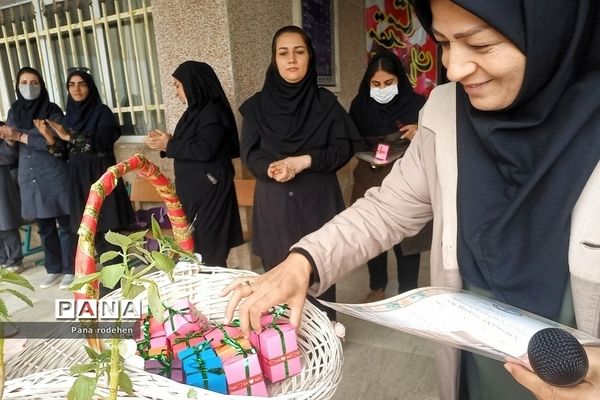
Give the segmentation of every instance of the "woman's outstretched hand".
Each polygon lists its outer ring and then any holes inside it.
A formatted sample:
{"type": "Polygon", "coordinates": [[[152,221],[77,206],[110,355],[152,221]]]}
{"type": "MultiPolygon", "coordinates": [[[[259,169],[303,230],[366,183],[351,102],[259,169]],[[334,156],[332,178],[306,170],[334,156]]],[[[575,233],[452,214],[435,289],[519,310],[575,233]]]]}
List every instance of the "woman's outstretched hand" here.
{"type": "Polygon", "coordinates": [[[522,366],[514,363],[506,363],[505,368],[510,372],[514,379],[530,391],[540,400],[595,400],[600,399],[600,347],[587,347],[586,351],[588,355],[589,363],[589,368],[588,373],[582,382],[572,387],[561,387],[553,386],[543,381],[536,375],[522,366]]]}
{"type": "Polygon", "coordinates": [[[271,270],[257,277],[244,277],[236,279],[222,290],[221,297],[232,293],[225,312],[225,323],[231,321],[235,310],[239,306],[239,313],[240,327],[243,334],[248,335],[251,329],[257,331],[261,330],[260,319],[262,315],[278,304],[287,304],[290,309],[290,323],[297,328],[300,323],[302,312],[306,297],[311,270],[310,262],[302,255],[297,253],[291,253],[283,262],[271,270]],[[245,301],[241,302],[244,297],[245,301]]]}

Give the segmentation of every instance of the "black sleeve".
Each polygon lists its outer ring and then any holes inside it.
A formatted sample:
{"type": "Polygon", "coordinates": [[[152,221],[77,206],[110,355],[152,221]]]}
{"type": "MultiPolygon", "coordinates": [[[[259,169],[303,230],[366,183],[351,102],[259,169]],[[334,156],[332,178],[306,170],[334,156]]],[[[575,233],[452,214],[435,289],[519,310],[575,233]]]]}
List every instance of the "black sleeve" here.
{"type": "Polygon", "coordinates": [[[329,142],[327,146],[320,149],[313,150],[308,152],[312,159],[311,166],[308,170],[316,172],[332,172],[336,171],[347,163],[353,155],[353,140],[359,137],[356,129],[352,121],[346,112],[340,106],[331,110],[337,114],[331,121],[329,129],[329,142]]]}
{"type": "Polygon", "coordinates": [[[241,160],[248,168],[257,179],[265,180],[270,179],[267,174],[268,165],[277,160],[275,156],[261,149],[260,133],[256,127],[252,126],[248,119],[245,119],[242,124],[241,144],[240,145],[241,160]]]}
{"type": "Polygon", "coordinates": [[[93,151],[101,153],[104,152],[113,152],[114,144],[119,138],[121,134],[116,118],[110,109],[106,106],[105,106],[99,118],[95,131],[91,136],[91,147],[93,151]]]}
{"type": "Polygon", "coordinates": [[[196,127],[194,131],[183,136],[169,140],[165,154],[168,157],[182,160],[203,161],[209,161],[217,154],[224,141],[226,133],[225,129],[217,120],[207,124],[196,127]]]}
{"type": "Polygon", "coordinates": [[[308,261],[311,267],[311,272],[309,280],[309,287],[315,283],[320,282],[320,278],[316,264],[313,258],[309,252],[302,248],[295,247],[290,250],[290,253],[297,253],[303,255],[308,261]]]}

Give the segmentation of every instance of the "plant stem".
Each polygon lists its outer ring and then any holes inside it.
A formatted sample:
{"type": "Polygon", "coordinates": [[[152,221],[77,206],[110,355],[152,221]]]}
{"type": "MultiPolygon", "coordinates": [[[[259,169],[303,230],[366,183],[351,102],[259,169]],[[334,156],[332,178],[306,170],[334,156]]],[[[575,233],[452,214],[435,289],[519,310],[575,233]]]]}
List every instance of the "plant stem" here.
{"type": "Polygon", "coordinates": [[[0,322],[0,400],[2,400],[4,391],[5,376],[4,353],[4,346],[5,342],[4,335],[4,322],[0,322]]]}
{"type": "Polygon", "coordinates": [[[111,338],[111,360],[110,365],[109,388],[109,400],[117,400],[117,395],[118,391],[120,367],[119,362],[119,350],[120,338],[111,338]]]}

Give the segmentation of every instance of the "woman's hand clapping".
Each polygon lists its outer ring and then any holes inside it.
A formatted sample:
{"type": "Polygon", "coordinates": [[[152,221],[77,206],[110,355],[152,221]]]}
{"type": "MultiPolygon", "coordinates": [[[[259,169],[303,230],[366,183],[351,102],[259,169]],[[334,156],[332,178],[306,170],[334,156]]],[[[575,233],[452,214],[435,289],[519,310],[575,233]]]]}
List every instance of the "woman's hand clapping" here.
{"type": "Polygon", "coordinates": [[[166,151],[168,143],[172,136],[167,133],[156,129],[149,132],[145,141],[145,142],[150,148],[162,151],[166,151]]]}
{"type": "Polygon", "coordinates": [[[52,132],[51,132],[49,127],[45,120],[41,119],[34,119],[33,121],[34,125],[40,133],[45,139],[48,145],[52,145],[56,143],[56,138],[52,132]]]}
{"type": "Polygon", "coordinates": [[[0,127],[0,138],[6,140],[8,144],[12,146],[17,141],[18,141],[21,134],[19,131],[9,126],[5,125],[1,126],[0,127]]]}
{"type": "Polygon", "coordinates": [[[47,119],[45,120],[44,120],[48,126],[54,130],[60,139],[67,142],[71,139],[71,135],[69,133],[63,125],[57,122],[47,119]]]}

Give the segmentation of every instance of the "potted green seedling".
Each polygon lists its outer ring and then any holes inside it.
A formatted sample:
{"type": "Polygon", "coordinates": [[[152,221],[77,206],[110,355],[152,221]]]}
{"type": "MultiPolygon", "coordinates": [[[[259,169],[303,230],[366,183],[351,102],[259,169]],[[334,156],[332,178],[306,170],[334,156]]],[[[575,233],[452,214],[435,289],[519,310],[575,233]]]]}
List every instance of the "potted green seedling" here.
{"type": "MultiPolygon", "coordinates": [[[[112,232],[108,232],[105,237],[108,242],[120,248],[119,251],[108,251],[100,255],[100,262],[103,266],[101,270],[95,273],[76,278],[69,288],[74,291],[97,278],[103,286],[113,289],[120,281],[123,299],[134,299],[143,292],[147,291],[148,304],[152,314],[158,318],[162,318],[164,307],[161,302],[158,285],[153,281],[144,277],[154,268],[165,272],[173,282],[173,271],[176,265],[174,257],[183,257],[193,259],[193,255],[183,250],[171,236],[163,235],[157,221],[152,217],[151,223],[153,235],[159,246],[158,251],[150,251],[145,248],[147,231],[137,232],[127,235],[112,232]]],[[[99,353],[86,345],[86,350],[91,362],[72,366],[70,372],[78,376],[67,396],[68,400],[87,400],[92,398],[99,380],[103,376],[108,379],[110,400],[116,400],[119,389],[130,395],[133,393],[133,386],[123,367],[123,359],[119,353],[120,337],[111,337],[110,342],[110,348],[99,353]]],[[[122,320],[118,319],[115,325],[120,326],[122,320]]]]}

